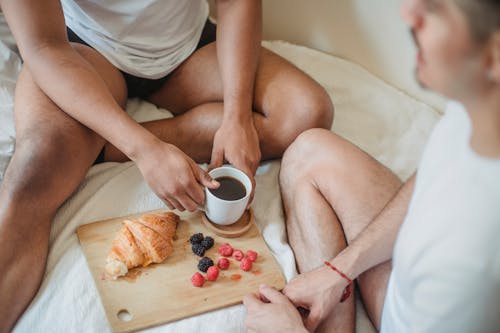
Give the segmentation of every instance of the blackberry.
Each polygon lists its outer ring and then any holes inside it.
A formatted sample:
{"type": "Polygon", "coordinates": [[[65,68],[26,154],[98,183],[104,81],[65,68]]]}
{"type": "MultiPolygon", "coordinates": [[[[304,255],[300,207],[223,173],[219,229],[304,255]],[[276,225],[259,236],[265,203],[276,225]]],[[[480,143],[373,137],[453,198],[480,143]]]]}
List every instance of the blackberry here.
{"type": "Polygon", "coordinates": [[[214,239],[212,237],[208,236],[206,236],[201,242],[201,244],[205,249],[206,250],[210,249],[214,244],[214,239]]]}
{"type": "Polygon", "coordinates": [[[197,244],[201,243],[201,242],[204,238],[203,234],[201,233],[196,233],[191,236],[189,240],[191,244],[197,244]]]}
{"type": "Polygon", "coordinates": [[[205,254],[205,249],[202,245],[198,243],[194,243],[193,245],[192,243],[192,252],[201,257],[205,254]]]}
{"type": "Polygon", "coordinates": [[[208,268],[212,266],[214,266],[214,264],[213,260],[207,257],[203,257],[199,262],[197,267],[198,267],[199,270],[203,272],[207,272],[208,268]]]}

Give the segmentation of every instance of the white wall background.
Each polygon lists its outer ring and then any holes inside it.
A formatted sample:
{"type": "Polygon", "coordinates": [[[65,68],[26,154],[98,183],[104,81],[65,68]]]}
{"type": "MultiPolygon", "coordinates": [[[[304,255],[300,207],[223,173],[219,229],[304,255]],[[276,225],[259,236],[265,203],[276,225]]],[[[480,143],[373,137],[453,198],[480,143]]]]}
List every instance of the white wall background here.
{"type": "MultiPolygon", "coordinates": [[[[414,78],[415,49],[408,29],[400,17],[398,10],[403,0],[263,0],[263,38],[269,40],[284,40],[297,44],[303,45],[356,62],[376,75],[413,96],[428,103],[438,109],[443,109],[443,99],[420,88],[414,78]]],[[[214,14],[214,0],[209,0],[214,14]]]]}

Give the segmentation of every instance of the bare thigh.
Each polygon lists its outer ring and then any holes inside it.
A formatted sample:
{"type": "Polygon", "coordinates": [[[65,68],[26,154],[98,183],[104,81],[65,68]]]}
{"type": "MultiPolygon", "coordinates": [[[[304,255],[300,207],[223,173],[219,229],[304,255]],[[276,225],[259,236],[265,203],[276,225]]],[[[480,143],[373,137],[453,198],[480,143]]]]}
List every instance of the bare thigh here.
{"type": "MultiPolygon", "coordinates": [[[[3,270],[0,279],[0,293],[3,297],[0,301],[0,331],[4,328],[9,329],[26,308],[38,289],[43,277],[48,250],[51,223],[58,208],[79,185],[104,143],[103,139],[59,109],[38,87],[27,68],[22,68],[16,87],[15,104],[16,148],[0,187],[0,243],[2,247],[0,254],[0,265],[3,270]]],[[[125,88],[121,74],[117,71],[102,57],[92,50],[82,46],[74,47],[90,62],[102,77],[117,100],[123,105],[125,101],[125,88]]]]}
{"type": "MultiPolygon", "coordinates": [[[[301,132],[314,127],[330,128],[333,118],[333,107],[330,97],[318,83],[299,69],[283,58],[267,49],[261,48],[259,63],[256,74],[254,88],[253,111],[262,117],[254,116],[254,122],[259,135],[265,146],[276,145],[282,148],[273,150],[282,152],[301,132]]],[[[211,43],[198,50],[173,72],[162,88],[149,97],[150,101],[159,106],[167,109],[178,115],[205,104],[224,102],[223,88],[217,56],[215,43],[211,43]]]]}
{"type": "Polygon", "coordinates": [[[322,162],[318,164],[317,175],[314,180],[315,185],[330,204],[335,212],[342,226],[348,244],[378,215],[385,205],[395,194],[401,185],[401,181],[392,172],[369,155],[345,139],[333,134],[324,137],[324,141],[318,144],[325,153],[320,155],[322,162]],[[332,170],[338,170],[337,178],[327,177],[332,170]]]}
{"type": "MultiPolygon", "coordinates": [[[[338,252],[339,246],[344,246],[344,237],[337,236],[338,230],[342,230],[348,244],[373,220],[393,197],[401,186],[401,181],[387,168],[347,140],[329,131],[316,129],[308,131],[299,136],[284,155],[281,176],[282,191],[287,209],[287,223],[289,213],[297,217],[290,220],[296,225],[290,225],[291,230],[305,230],[317,228],[308,232],[321,244],[332,247],[321,252],[338,252]],[[308,197],[300,194],[309,191],[314,198],[313,202],[307,202],[308,197]],[[312,213],[315,208],[323,211],[312,213]],[[304,217],[309,216],[315,216],[313,220],[304,217]],[[315,225],[312,221],[318,221],[315,225]]],[[[378,325],[384,300],[386,287],[390,271],[390,263],[385,263],[371,270],[358,279],[365,306],[375,324],[378,325]]],[[[306,258],[308,252],[301,248],[312,245],[310,240],[302,240],[304,232],[298,235],[293,235],[292,239],[297,239],[298,248],[302,261],[314,260],[306,258]]]]}
{"type": "MultiPolygon", "coordinates": [[[[33,80],[28,70],[23,69],[19,77],[16,88],[15,105],[16,149],[11,164],[17,166],[17,171],[25,174],[16,176],[16,170],[8,170],[9,179],[25,179],[29,187],[33,190],[38,189],[53,192],[55,201],[61,202],[73,191],[85,175],[88,169],[93,163],[105,141],[97,134],[68,115],[58,107],[44,94],[33,80]]],[[[94,50],[81,44],[71,44],[75,49],[95,68],[107,85],[115,99],[123,106],[126,101],[126,87],[120,72],[102,56],[94,50]]],[[[24,190],[22,186],[18,186],[18,190],[24,190]]]]}
{"type": "MultiPolygon", "coordinates": [[[[160,90],[151,95],[148,99],[157,105],[164,107],[176,114],[182,113],[202,104],[223,101],[223,86],[214,42],[198,50],[173,72],[160,90]]],[[[289,97],[294,101],[296,96],[301,96],[305,94],[317,94],[317,99],[325,98],[324,91],[317,82],[295,66],[280,56],[265,48],[261,48],[259,63],[255,79],[253,110],[270,117],[269,111],[272,107],[272,103],[280,103],[273,100],[275,96],[289,97]],[[317,90],[304,88],[314,86],[317,90]]]]}
{"type": "MultiPolygon", "coordinates": [[[[324,140],[320,144],[323,149],[330,152],[324,155],[324,162],[318,168],[317,175],[327,175],[328,170],[339,170],[338,178],[319,177],[315,179],[317,187],[331,205],[341,224],[348,244],[352,242],[363,229],[374,219],[394,196],[401,186],[401,181],[387,168],[357,147],[341,137],[334,135],[325,135],[324,140]]],[[[375,325],[379,327],[391,266],[389,262],[377,266],[358,277],[358,285],[367,311],[375,325]]]]}

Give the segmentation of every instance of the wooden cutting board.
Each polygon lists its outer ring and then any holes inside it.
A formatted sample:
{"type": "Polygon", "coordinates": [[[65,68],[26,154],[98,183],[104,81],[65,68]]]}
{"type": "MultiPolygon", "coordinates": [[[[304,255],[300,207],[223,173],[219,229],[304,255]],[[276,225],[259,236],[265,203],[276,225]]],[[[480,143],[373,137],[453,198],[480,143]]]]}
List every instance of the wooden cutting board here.
{"type": "Polygon", "coordinates": [[[212,233],[201,221],[201,215],[179,222],[177,230],[177,238],[174,242],[174,251],[163,263],[134,269],[125,276],[114,280],[105,275],[104,270],[105,260],[114,238],[121,226],[120,221],[125,218],[132,218],[145,213],[96,222],[79,227],[77,233],[89,267],[97,288],[111,328],[115,332],[127,332],[166,323],[209,311],[240,303],[246,294],[257,291],[260,284],[265,283],[281,290],[286,283],[280,268],[254,224],[248,232],[237,238],[223,238],[212,233]],[[188,237],[197,232],[213,237],[216,244],[204,254],[216,262],[221,256],[217,254],[218,247],[225,242],[230,243],[234,249],[241,249],[244,253],[250,249],[256,251],[259,255],[250,272],[245,272],[240,269],[239,262],[230,257],[230,269],[220,271],[219,278],[214,282],[206,281],[202,288],[194,287],[191,283],[191,276],[197,271],[197,265],[200,258],[192,253],[188,237]]]}

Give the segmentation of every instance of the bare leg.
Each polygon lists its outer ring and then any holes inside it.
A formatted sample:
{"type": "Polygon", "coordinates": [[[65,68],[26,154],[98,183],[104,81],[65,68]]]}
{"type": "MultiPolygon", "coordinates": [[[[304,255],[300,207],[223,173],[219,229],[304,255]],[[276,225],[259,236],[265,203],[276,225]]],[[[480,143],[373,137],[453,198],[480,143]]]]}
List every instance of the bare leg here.
{"type": "MultiPolygon", "coordinates": [[[[17,138],[15,151],[0,188],[0,266],[2,270],[0,277],[0,332],[10,331],[36,293],[43,278],[48,250],[48,241],[51,223],[57,210],[78,186],[92,164],[104,143],[103,139],[61,111],[38,87],[32,79],[28,69],[23,68],[17,82],[15,101],[15,114],[17,138]]],[[[119,104],[125,104],[126,89],[120,73],[108,62],[94,51],[82,46],[74,46],[102,75],[119,104]]]]}
{"type": "MultiPolygon", "coordinates": [[[[263,160],[281,157],[284,151],[301,132],[313,127],[330,128],[333,117],[333,108],[330,98],[321,86],[301,71],[279,56],[263,48],[256,77],[254,96],[254,122],[260,138],[260,143],[263,160]]],[[[223,106],[223,93],[216,55],[215,44],[213,43],[198,50],[177,69],[161,89],[148,98],[153,103],[171,111],[177,116],[170,119],[143,123],[145,127],[164,141],[174,144],[198,162],[208,162],[211,155],[211,149],[214,135],[222,120],[223,106]]],[[[105,148],[105,161],[124,161],[128,158],[108,143],[105,148]]]]}
{"type": "MultiPolygon", "coordinates": [[[[304,272],[322,265],[323,260],[330,260],[358,235],[361,230],[380,212],[401,186],[400,180],[390,171],[351,143],[326,130],[315,129],[302,133],[287,151],[283,159],[280,180],[287,219],[287,229],[290,243],[295,253],[299,271],[304,272]]],[[[368,312],[375,326],[379,328],[382,308],[390,269],[390,263],[385,263],[367,272],[357,280],[368,312]]],[[[354,310],[353,303],[340,305],[322,325],[319,329],[326,332],[354,332],[354,310]]]]}

